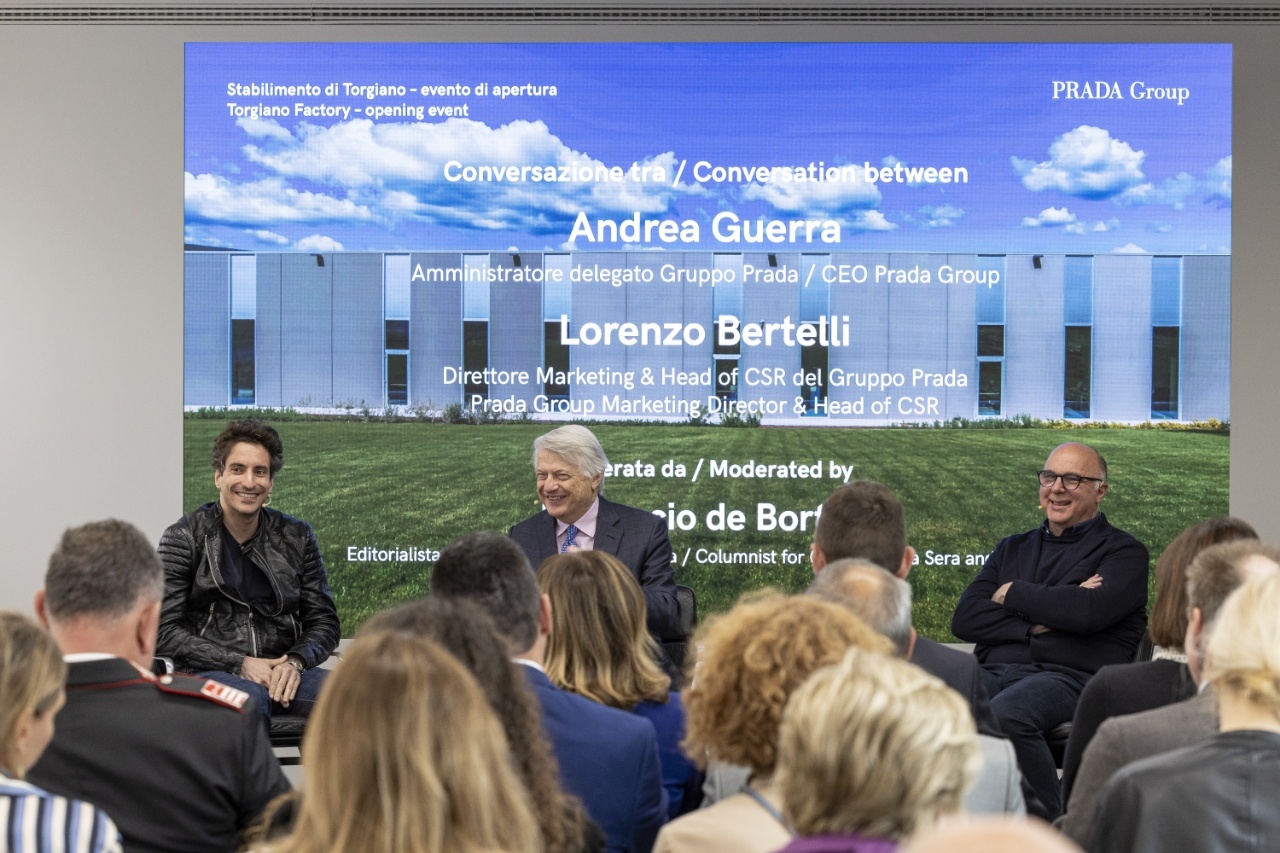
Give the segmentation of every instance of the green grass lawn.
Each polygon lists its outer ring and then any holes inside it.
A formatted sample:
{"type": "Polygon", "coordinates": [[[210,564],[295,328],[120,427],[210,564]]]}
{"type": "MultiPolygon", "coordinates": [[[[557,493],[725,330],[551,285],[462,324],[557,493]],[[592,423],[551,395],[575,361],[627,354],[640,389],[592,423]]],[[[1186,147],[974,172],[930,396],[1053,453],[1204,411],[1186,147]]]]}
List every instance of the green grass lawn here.
{"type": "MultiPolygon", "coordinates": [[[[816,509],[841,480],[826,478],[830,463],[854,467],[854,477],[881,480],[905,503],[909,539],[923,560],[912,572],[916,626],[924,636],[952,641],[948,627],[955,600],[979,568],[981,559],[1001,537],[1039,524],[1036,473],[1054,445],[1081,439],[1099,448],[1109,461],[1111,490],[1102,507],[1113,523],[1141,538],[1155,556],[1185,525],[1228,511],[1228,436],[1216,433],[1130,429],[1011,429],[1007,430],[784,428],[753,429],[593,425],[613,463],[642,461],[656,468],[653,478],[613,476],[605,488],[610,499],[644,508],[692,512],[693,529],[672,529],[677,581],[696,589],[701,614],[723,611],[744,591],[770,585],[792,592],[802,590],[812,577],[807,555],[813,529],[759,531],[757,508],[770,503],[780,513],[816,509]],[[734,479],[709,476],[710,461],[822,464],[824,479],[734,479]],[[709,530],[706,516],[721,504],[745,514],[741,532],[709,530]],[[734,564],[697,559],[699,551],[772,555],[773,564],[734,564]],[[662,464],[670,461],[686,468],[684,477],[661,477],[662,464]],[[956,555],[960,566],[936,556],[930,565],[929,555],[956,555]]],[[[545,424],[455,425],[428,423],[293,421],[276,424],[286,446],[286,466],[277,479],[272,506],[310,522],[317,532],[346,634],[387,604],[427,592],[430,562],[349,562],[349,547],[440,549],[457,534],[480,529],[501,531],[538,510],[530,458],[531,440],[551,427],[545,424]]],[[[215,498],[208,451],[225,421],[190,418],[185,422],[185,510],[215,498]]]]}

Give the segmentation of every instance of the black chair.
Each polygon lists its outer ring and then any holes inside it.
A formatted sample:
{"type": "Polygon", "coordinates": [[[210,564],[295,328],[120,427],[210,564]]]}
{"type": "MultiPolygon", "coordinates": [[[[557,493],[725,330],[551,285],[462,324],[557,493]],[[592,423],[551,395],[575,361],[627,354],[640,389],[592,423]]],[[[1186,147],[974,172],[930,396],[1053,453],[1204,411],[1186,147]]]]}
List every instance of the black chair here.
{"type": "Polygon", "coordinates": [[[698,621],[696,593],[690,586],[676,584],[676,592],[678,607],[678,620],[677,633],[662,636],[662,646],[674,669],[673,680],[673,689],[680,690],[683,670],[686,662],[689,642],[692,637],[698,621]]]}

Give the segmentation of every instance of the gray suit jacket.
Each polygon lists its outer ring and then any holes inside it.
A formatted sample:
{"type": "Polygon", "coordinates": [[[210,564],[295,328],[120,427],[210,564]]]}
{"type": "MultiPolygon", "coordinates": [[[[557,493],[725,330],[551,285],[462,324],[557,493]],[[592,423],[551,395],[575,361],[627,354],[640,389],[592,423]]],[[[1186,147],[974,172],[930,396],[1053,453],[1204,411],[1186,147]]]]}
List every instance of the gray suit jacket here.
{"type": "Polygon", "coordinates": [[[1205,690],[1190,699],[1149,711],[1110,718],[1102,724],[1086,749],[1065,813],[1055,821],[1055,826],[1082,846],[1088,843],[1098,795],[1103,786],[1118,769],[1137,760],[1192,745],[1212,737],[1218,730],[1217,701],[1211,690],[1205,690]]]}

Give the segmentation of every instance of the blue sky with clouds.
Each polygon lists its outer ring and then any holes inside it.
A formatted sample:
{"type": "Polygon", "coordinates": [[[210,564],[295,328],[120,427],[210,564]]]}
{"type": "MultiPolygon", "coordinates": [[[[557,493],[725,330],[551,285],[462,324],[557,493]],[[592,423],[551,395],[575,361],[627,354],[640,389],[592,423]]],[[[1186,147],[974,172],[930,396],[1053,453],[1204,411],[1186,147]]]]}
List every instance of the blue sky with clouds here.
{"type": "Polygon", "coordinates": [[[187,243],[253,251],[536,250],[624,248],[569,240],[576,217],[693,220],[703,236],[700,244],[652,242],[645,247],[832,251],[1229,253],[1231,178],[1231,49],[1229,45],[755,44],[360,44],[192,43],[186,54],[185,222],[187,243]],[[694,180],[699,160],[718,166],[902,165],[967,168],[968,184],[694,180]],[[444,165],[451,160],[472,166],[661,167],[668,179],[659,182],[471,183],[445,181],[444,165]],[[840,244],[726,244],[712,239],[711,218],[725,210],[744,220],[813,218],[840,222],[840,244]],[[463,106],[467,117],[365,117],[367,107],[463,106]],[[228,84],[319,85],[321,96],[269,97],[229,93],[228,84]],[[323,94],[323,86],[343,83],[405,86],[407,95],[369,98],[323,94]],[[481,82],[496,86],[556,86],[556,95],[479,96],[473,90],[481,82]],[[230,105],[284,107],[289,116],[232,116],[230,105]],[[296,116],[295,104],[351,109],[347,117],[296,116]],[[423,96],[422,86],[472,86],[469,96],[423,96]],[[1182,102],[1133,95],[1187,91],[1182,102]]]}

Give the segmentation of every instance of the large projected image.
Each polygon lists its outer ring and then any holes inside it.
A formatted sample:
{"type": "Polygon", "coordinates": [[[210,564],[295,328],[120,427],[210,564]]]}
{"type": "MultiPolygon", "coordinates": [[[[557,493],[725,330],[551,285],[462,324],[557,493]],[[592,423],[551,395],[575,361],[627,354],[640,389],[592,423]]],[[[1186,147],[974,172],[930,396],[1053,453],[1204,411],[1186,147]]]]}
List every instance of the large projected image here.
{"type": "Polygon", "coordinates": [[[1231,46],[1147,44],[189,44],[186,49],[185,310],[186,510],[214,498],[207,449],[227,418],[252,411],[279,427],[288,451],[272,505],[314,524],[348,633],[386,603],[424,593],[434,555],[458,533],[505,529],[536,511],[531,440],[561,421],[589,423],[611,457],[607,496],[663,514],[670,526],[677,582],[694,587],[703,612],[722,610],[748,588],[806,586],[815,512],[834,487],[857,477],[884,481],[901,497],[920,562],[911,574],[921,633],[945,640],[953,603],[998,539],[1038,523],[1035,473],[1056,443],[1083,439],[1107,455],[1113,485],[1103,510],[1157,553],[1185,524],[1227,511],[1230,362],[1231,46]]]}

